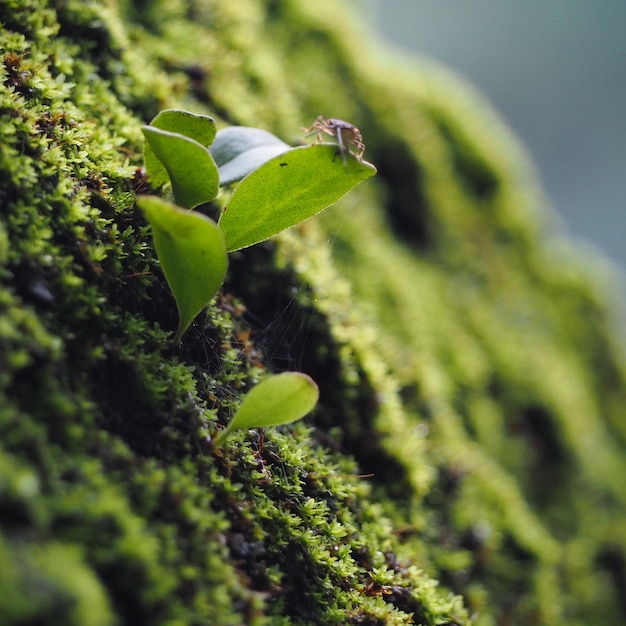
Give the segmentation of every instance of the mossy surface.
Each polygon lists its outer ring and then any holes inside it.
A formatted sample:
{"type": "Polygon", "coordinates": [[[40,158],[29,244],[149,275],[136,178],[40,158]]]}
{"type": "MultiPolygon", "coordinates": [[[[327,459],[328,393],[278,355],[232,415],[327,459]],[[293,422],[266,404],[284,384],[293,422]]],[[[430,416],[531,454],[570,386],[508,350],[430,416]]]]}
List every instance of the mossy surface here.
{"type": "Polygon", "coordinates": [[[576,259],[552,251],[545,239],[545,204],[521,151],[485,103],[439,68],[375,57],[368,34],[353,27],[355,17],[337,2],[294,0],[96,2],[29,0],[0,1],[0,623],[79,625],[144,624],[479,624],[617,624],[626,621],[626,496],[621,479],[626,473],[626,371],[613,334],[599,278],[576,259]],[[134,192],[167,193],[150,188],[141,169],[141,124],[172,105],[218,116],[218,123],[264,127],[292,143],[318,114],[348,119],[360,127],[378,175],[325,213],[269,242],[232,254],[228,280],[214,304],[196,320],[180,348],[170,345],[177,311],[152,249],[149,229],[134,204],[134,192]],[[210,445],[210,435],[227,422],[241,395],[267,370],[303,369],[320,384],[321,405],[304,423],[288,428],[236,433],[220,451],[210,445]]]}

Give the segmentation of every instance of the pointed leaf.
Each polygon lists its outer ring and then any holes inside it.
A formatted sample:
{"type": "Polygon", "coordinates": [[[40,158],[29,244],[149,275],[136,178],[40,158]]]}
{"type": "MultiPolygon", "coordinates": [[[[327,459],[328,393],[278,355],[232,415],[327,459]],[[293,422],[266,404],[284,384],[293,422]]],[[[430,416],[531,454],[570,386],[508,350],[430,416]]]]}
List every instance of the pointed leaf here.
{"type": "Polygon", "coordinates": [[[285,372],[265,379],[253,388],[244,398],[240,407],[226,429],[220,432],[213,442],[218,446],[233,430],[245,428],[255,428],[285,424],[295,421],[303,417],[315,407],[319,397],[319,390],[316,383],[308,375],[298,372],[285,372]]]}
{"type": "Polygon", "coordinates": [[[247,247],[264,240],[287,228],[307,219],[334,203],[359,183],[375,174],[377,168],[348,154],[344,165],[337,144],[317,144],[290,150],[272,159],[245,177],[234,190],[231,200],[222,215],[219,224],[224,232],[228,252],[247,247]]]}
{"type": "Polygon", "coordinates": [[[262,129],[236,126],[232,126],[219,131],[216,136],[210,151],[219,169],[220,185],[227,185],[242,179],[253,170],[272,158],[291,149],[290,146],[272,134],[262,129]]]}
{"type": "Polygon", "coordinates": [[[207,148],[194,140],[180,134],[166,131],[150,126],[143,126],[142,131],[153,153],[166,169],[171,183],[175,200],[180,206],[190,209],[214,199],[217,195],[219,178],[217,167],[207,148]]]}
{"type": "Polygon", "coordinates": [[[174,295],[179,313],[179,325],[174,339],[177,343],[185,331],[199,312],[206,307],[218,291],[224,280],[228,264],[222,232],[212,220],[198,212],[185,211],[159,198],[152,196],[138,196],[137,202],[152,226],[154,243],[164,274],[174,295]]]}
{"type": "MultiPolygon", "coordinates": [[[[205,115],[194,114],[183,110],[168,109],[160,112],[151,122],[150,126],[186,136],[207,147],[213,142],[216,134],[216,127],[214,119],[205,115]]],[[[153,186],[157,187],[169,182],[169,176],[164,166],[155,155],[147,141],[144,145],[144,158],[146,169],[153,186]]]]}

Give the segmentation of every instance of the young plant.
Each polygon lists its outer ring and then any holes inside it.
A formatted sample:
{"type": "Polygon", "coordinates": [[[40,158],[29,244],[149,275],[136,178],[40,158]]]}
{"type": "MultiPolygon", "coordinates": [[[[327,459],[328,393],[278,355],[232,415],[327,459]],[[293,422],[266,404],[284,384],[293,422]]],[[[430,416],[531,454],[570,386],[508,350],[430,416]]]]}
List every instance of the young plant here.
{"type": "MultiPolygon", "coordinates": [[[[363,144],[357,129],[343,121],[336,133],[339,144],[321,144],[292,148],[270,133],[257,128],[231,127],[217,132],[212,118],[177,110],[168,110],[160,113],[149,126],[144,126],[146,170],[153,185],[159,186],[170,182],[176,205],[152,196],[140,196],[137,201],[152,226],[154,243],[165,276],[175,298],[180,321],[173,341],[179,341],[195,317],[214,297],[222,284],[227,270],[227,252],[251,246],[311,217],[332,204],[359,183],[377,173],[374,166],[362,160],[363,144]],[[220,185],[229,186],[239,181],[217,224],[202,214],[191,210],[216,198],[220,185]],[[358,149],[356,156],[344,145],[346,137],[358,149]]],[[[213,445],[219,445],[236,429],[261,427],[284,424],[298,420],[313,409],[319,397],[318,386],[309,376],[298,372],[287,372],[266,378],[247,394],[229,425],[215,437],[213,445]]]]}
{"type": "Polygon", "coordinates": [[[226,428],[220,432],[212,441],[215,446],[221,445],[224,441],[233,431],[238,429],[257,428],[287,424],[300,419],[313,410],[318,400],[319,392],[317,385],[308,375],[298,372],[286,372],[268,377],[252,388],[244,398],[233,418],[226,428]]]}
{"type": "Polygon", "coordinates": [[[155,247],[178,306],[180,316],[175,341],[179,340],[194,318],[218,291],[225,275],[224,247],[229,252],[251,246],[311,217],[331,205],[358,184],[377,173],[375,167],[360,158],[365,145],[359,144],[359,152],[356,156],[342,145],[321,143],[293,149],[269,132],[256,128],[232,127],[216,132],[213,118],[177,110],[168,110],[160,113],[149,126],[144,126],[146,171],[155,186],[170,182],[175,203],[188,210],[216,199],[220,185],[229,186],[239,181],[217,224],[195,213],[186,213],[191,218],[185,221],[183,210],[140,199],[139,205],[154,228],[155,247]],[[192,224],[202,224],[201,234],[192,235],[192,224]],[[216,246],[208,253],[203,246],[216,246]]]}

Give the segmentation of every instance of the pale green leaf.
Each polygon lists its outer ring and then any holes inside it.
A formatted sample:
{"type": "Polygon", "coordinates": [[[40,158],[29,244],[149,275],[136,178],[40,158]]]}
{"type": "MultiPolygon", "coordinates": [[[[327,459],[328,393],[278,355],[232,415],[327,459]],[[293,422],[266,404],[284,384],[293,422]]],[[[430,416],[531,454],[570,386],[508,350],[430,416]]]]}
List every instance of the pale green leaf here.
{"type": "Polygon", "coordinates": [[[244,398],[238,410],[226,429],[220,432],[214,441],[215,445],[219,445],[229,433],[236,429],[255,428],[280,425],[293,422],[303,417],[314,409],[319,397],[319,390],[316,383],[306,374],[299,372],[285,372],[266,378],[254,387],[244,398]]]}

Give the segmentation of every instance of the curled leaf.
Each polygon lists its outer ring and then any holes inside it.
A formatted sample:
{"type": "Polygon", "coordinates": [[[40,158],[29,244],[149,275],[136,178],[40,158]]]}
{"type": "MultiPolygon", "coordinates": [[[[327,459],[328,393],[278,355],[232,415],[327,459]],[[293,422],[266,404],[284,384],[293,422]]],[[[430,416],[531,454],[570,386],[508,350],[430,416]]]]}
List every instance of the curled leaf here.
{"type": "Polygon", "coordinates": [[[306,374],[299,372],[285,372],[266,378],[254,387],[244,398],[237,412],[227,427],[218,434],[214,441],[214,445],[219,445],[233,430],[247,428],[255,428],[279,425],[293,422],[303,417],[315,407],[319,397],[319,390],[315,381],[306,374]]]}
{"type": "Polygon", "coordinates": [[[228,252],[247,247],[264,240],[287,228],[306,220],[334,203],[359,183],[375,174],[377,170],[373,165],[348,154],[344,164],[336,144],[317,144],[292,149],[270,160],[246,176],[235,189],[230,202],[221,216],[219,224],[224,233],[228,252]]]}
{"type": "Polygon", "coordinates": [[[228,263],[222,232],[212,220],[198,212],[185,211],[159,198],[152,196],[139,196],[137,202],[152,226],[154,243],[164,274],[175,298],[179,314],[179,325],[174,339],[177,343],[198,313],[207,306],[218,291],[224,280],[228,263]]]}
{"type": "MultiPolygon", "coordinates": [[[[217,196],[219,185],[219,177],[217,167],[208,149],[196,141],[184,135],[167,131],[151,126],[143,126],[142,131],[151,150],[154,155],[166,170],[171,183],[175,200],[178,205],[190,209],[212,200],[217,196]]],[[[149,177],[152,174],[148,168],[149,177]]]]}
{"type": "Polygon", "coordinates": [[[241,179],[270,159],[291,149],[289,145],[267,131],[256,128],[234,126],[218,131],[210,151],[219,169],[220,185],[228,185],[241,179]]]}
{"type": "MultiPolygon", "coordinates": [[[[187,111],[174,109],[160,111],[150,123],[151,127],[186,136],[206,147],[210,146],[216,135],[216,125],[214,119],[205,115],[195,114],[187,111]]],[[[144,145],[144,157],[146,169],[152,184],[157,187],[169,182],[169,176],[164,166],[154,153],[148,141],[144,145]]]]}

